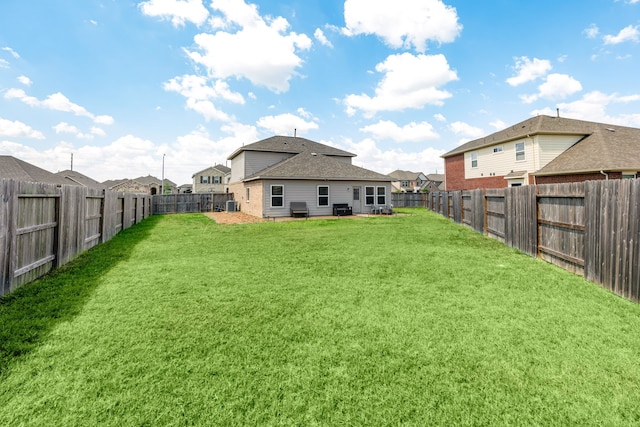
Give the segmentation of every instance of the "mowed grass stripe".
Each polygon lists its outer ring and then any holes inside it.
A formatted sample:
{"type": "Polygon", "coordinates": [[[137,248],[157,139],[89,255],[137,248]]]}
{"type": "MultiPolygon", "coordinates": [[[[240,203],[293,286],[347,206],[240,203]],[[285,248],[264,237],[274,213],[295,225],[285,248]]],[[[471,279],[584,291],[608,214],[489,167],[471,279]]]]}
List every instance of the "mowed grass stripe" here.
{"type": "Polygon", "coordinates": [[[635,305],[558,268],[526,256],[424,210],[407,210],[411,216],[221,226],[200,215],[155,216],[85,255],[80,262],[18,292],[0,305],[0,329],[18,313],[27,319],[13,328],[29,329],[29,306],[17,307],[20,294],[57,279],[57,299],[68,300],[64,288],[88,280],[91,289],[65,318],[40,316],[39,322],[51,322],[30,350],[12,355],[0,377],[0,425],[384,425],[405,423],[419,425],[632,425],[640,422],[640,350],[640,309],[635,305]],[[126,248],[126,254],[118,258],[113,252],[126,248]]]}

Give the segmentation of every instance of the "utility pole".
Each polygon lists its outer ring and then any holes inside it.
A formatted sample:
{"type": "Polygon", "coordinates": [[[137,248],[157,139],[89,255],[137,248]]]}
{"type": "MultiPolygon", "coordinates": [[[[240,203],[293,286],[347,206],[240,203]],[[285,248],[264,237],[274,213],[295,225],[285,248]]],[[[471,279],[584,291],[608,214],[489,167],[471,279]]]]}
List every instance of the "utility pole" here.
{"type": "Polygon", "coordinates": [[[70,170],[73,171],[73,153],[71,153],[71,161],[70,170]]]}
{"type": "Polygon", "coordinates": [[[163,154],[162,163],[162,177],[161,190],[161,194],[164,195],[164,173],[165,155],[167,154],[163,154]]]}

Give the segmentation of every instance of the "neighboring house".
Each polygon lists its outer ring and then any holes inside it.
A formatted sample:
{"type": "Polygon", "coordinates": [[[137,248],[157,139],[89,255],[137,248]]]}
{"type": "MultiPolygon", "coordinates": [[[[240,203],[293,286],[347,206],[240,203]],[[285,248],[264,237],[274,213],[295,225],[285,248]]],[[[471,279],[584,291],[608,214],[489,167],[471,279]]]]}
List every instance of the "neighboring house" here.
{"type": "Polygon", "coordinates": [[[19,181],[35,182],[62,185],[69,185],[70,183],[62,177],[24,161],[23,161],[12,156],[0,156],[0,179],[11,179],[19,181]]]}
{"type": "Polygon", "coordinates": [[[189,194],[193,192],[193,185],[191,184],[183,184],[178,187],[178,190],[179,194],[189,194]]]}
{"type": "Polygon", "coordinates": [[[192,175],[193,185],[192,191],[195,193],[224,193],[228,192],[228,185],[231,175],[231,169],[226,166],[218,164],[207,168],[192,175]]]}
{"type": "Polygon", "coordinates": [[[375,206],[384,206],[390,204],[391,178],[382,174],[352,165],[354,154],[300,137],[275,136],[242,147],[233,152],[228,158],[231,162],[231,177],[229,188],[242,211],[248,214],[259,217],[283,217],[290,216],[290,202],[305,202],[311,216],[333,215],[333,204],[345,203],[352,207],[353,213],[368,213],[375,206]]]}
{"type": "Polygon", "coordinates": [[[106,189],[108,187],[106,185],[76,171],[69,170],[65,170],[56,173],[57,176],[61,177],[70,185],[78,185],[86,187],[91,188],[102,190],[106,189]]]}
{"type": "Polygon", "coordinates": [[[427,174],[427,183],[423,187],[423,191],[428,190],[429,192],[434,191],[445,191],[445,174],[427,174]]]}
{"type": "MultiPolygon", "coordinates": [[[[133,179],[112,180],[103,182],[104,185],[111,190],[119,192],[142,193],[152,195],[161,194],[162,180],[150,175],[144,177],[140,177],[133,179]]],[[[178,190],[177,185],[171,181],[165,178],[164,183],[164,190],[165,194],[177,194],[178,190]]]]}
{"type": "Polygon", "coordinates": [[[421,172],[415,172],[400,170],[395,170],[387,175],[392,178],[392,191],[397,192],[421,192],[427,181],[427,176],[421,172]]]}
{"type": "Polygon", "coordinates": [[[464,144],[444,154],[445,163],[446,191],[484,188],[498,188],[510,186],[608,179],[636,178],[640,170],[640,129],[550,116],[537,116],[485,137],[464,144]]]}

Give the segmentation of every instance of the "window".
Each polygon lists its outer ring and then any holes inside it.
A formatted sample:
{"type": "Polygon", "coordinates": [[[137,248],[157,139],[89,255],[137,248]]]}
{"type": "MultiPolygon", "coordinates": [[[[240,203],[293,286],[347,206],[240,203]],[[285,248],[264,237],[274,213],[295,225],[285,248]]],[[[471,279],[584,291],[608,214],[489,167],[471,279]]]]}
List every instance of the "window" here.
{"type": "Polygon", "coordinates": [[[471,167],[473,168],[477,168],[478,166],[478,157],[477,153],[471,153],[471,167]]]}
{"type": "Polygon", "coordinates": [[[222,177],[220,176],[214,176],[213,179],[213,183],[216,184],[221,184],[222,182],[222,177]]]}
{"type": "Polygon", "coordinates": [[[246,188],[246,202],[249,202],[250,200],[250,188],[246,188]]]}
{"type": "Polygon", "coordinates": [[[636,179],[636,173],[632,172],[622,172],[622,174],[621,178],[624,179],[636,179]]]}
{"type": "Polygon", "coordinates": [[[209,181],[209,177],[207,176],[200,176],[200,183],[203,184],[207,184],[211,181],[209,181]]]}
{"type": "Polygon", "coordinates": [[[377,187],[377,204],[380,205],[386,205],[386,187],[377,187]]]}
{"type": "Polygon", "coordinates": [[[409,181],[402,181],[401,186],[404,187],[409,187],[409,181]]]}
{"type": "Polygon", "coordinates": [[[317,205],[320,206],[328,206],[329,204],[329,186],[318,186],[317,189],[317,205]]]}
{"type": "Polygon", "coordinates": [[[367,186],[366,188],[365,186],[365,204],[368,205],[374,205],[375,203],[375,187],[371,187],[367,186]]]}
{"type": "Polygon", "coordinates": [[[355,201],[359,201],[360,199],[360,188],[358,187],[354,187],[353,190],[353,200],[355,201]]]}
{"type": "Polygon", "coordinates": [[[519,142],[515,144],[516,157],[516,161],[524,161],[525,159],[525,146],[524,142],[519,142]]]}
{"type": "Polygon", "coordinates": [[[284,205],[284,189],[282,185],[271,185],[270,197],[271,199],[271,207],[283,207],[284,205]]]}
{"type": "Polygon", "coordinates": [[[493,147],[493,152],[494,154],[498,153],[502,153],[503,151],[503,147],[501,146],[496,146],[498,147],[493,147]]]}

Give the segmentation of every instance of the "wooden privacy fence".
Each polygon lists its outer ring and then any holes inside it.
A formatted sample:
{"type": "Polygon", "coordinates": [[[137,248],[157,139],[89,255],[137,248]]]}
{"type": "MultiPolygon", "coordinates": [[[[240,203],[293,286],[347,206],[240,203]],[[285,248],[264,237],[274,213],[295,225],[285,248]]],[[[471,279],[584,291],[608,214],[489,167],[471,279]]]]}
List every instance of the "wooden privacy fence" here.
{"type": "Polygon", "coordinates": [[[65,264],[87,249],[111,239],[114,235],[147,217],[151,214],[150,196],[142,194],[120,193],[77,186],[58,186],[51,184],[23,182],[11,180],[0,180],[0,197],[2,201],[0,208],[0,296],[40,277],[52,270],[65,264]]]}
{"type": "Polygon", "coordinates": [[[488,236],[497,239],[534,257],[539,257],[599,284],[617,294],[636,302],[640,300],[640,180],[611,180],[576,183],[543,185],[484,190],[441,192],[430,193],[428,197],[428,208],[488,236]]]}
{"type": "Polygon", "coordinates": [[[391,193],[391,202],[394,207],[427,207],[428,193],[391,193]]]}
{"type": "Polygon", "coordinates": [[[227,200],[233,200],[233,193],[192,193],[190,194],[154,195],[152,198],[152,210],[153,214],[195,213],[201,212],[224,211],[227,200]]]}

